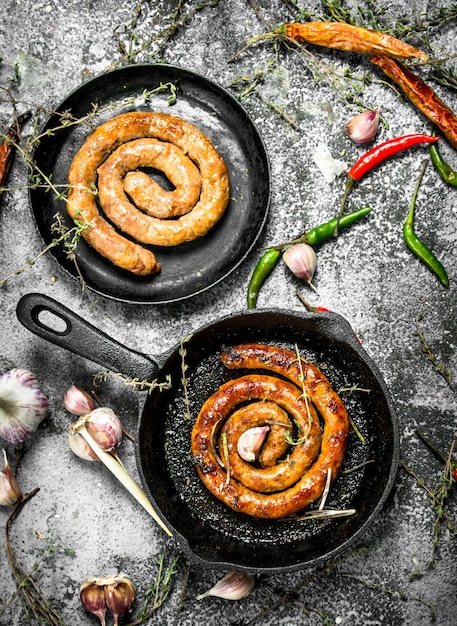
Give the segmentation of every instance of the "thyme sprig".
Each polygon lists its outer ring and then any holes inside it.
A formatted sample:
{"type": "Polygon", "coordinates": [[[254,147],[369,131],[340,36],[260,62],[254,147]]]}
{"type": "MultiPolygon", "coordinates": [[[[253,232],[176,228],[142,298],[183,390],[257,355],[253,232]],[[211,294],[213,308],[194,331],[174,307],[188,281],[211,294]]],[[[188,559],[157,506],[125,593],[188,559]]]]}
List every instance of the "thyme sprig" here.
{"type": "MultiPolygon", "coordinates": [[[[21,501],[17,503],[6,519],[4,530],[6,553],[8,561],[16,587],[16,591],[9,600],[5,608],[0,611],[0,617],[6,614],[8,608],[15,598],[19,597],[25,610],[27,622],[33,617],[37,623],[44,624],[48,626],[64,626],[64,622],[57,610],[44,595],[37,581],[39,568],[44,559],[54,552],[58,548],[50,547],[44,552],[40,560],[36,562],[31,570],[27,570],[18,557],[12,545],[10,534],[11,524],[25,504],[30,501],[39,491],[38,487],[25,495],[21,501]]],[[[70,549],[64,549],[69,553],[74,553],[70,549]]]]}
{"type": "Polygon", "coordinates": [[[150,619],[153,614],[166,602],[173,588],[178,568],[179,556],[175,557],[167,564],[165,559],[165,555],[161,554],[157,562],[158,568],[158,572],[146,592],[143,604],[141,608],[138,612],[135,620],[127,624],[127,626],[137,626],[144,623],[150,619]]]}
{"type": "Polygon", "coordinates": [[[58,234],[51,242],[34,257],[26,259],[26,264],[10,273],[10,274],[0,279],[0,285],[3,286],[14,277],[23,273],[29,267],[35,265],[38,260],[54,247],[63,244],[67,255],[71,260],[75,260],[74,253],[83,231],[91,227],[77,220],[73,228],[68,229],[64,223],[61,215],[58,212],[54,217],[55,220],[51,227],[51,232],[58,234]]]}
{"type": "Polygon", "coordinates": [[[454,387],[452,379],[452,373],[440,359],[439,359],[432,346],[427,339],[424,331],[420,323],[424,317],[423,312],[420,312],[417,317],[416,322],[416,333],[420,341],[422,353],[426,356],[427,360],[431,362],[434,368],[444,379],[452,391],[454,387]]]}
{"type": "Polygon", "coordinates": [[[149,395],[154,389],[159,389],[159,391],[170,389],[172,385],[171,376],[167,374],[165,381],[160,382],[156,379],[150,381],[146,379],[133,378],[125,376],[125,375],[119,372],[113,372],[106,370],[96,373],[93,377],[94,386],[97,387],[102,383],[107,381],[109,377],[112,377],[123,380],[124,384],[130,387],[135,391],[142,391],[147,390],[149,395]]]}
{"type": "Polygon", "coordinates": [[[183,387],[185,407],[184,418],[190,420],[191,417],[190,404],[188,392],[188,380],[186,372],[187,372],[188,366],[185,359],[187,355],[187,351],[184,346],[187,342],[191,339],[192,335],[189,335],[181,339],[180,344],[179,350],[179,354],[181,358],[181,383],[183,387]]]}
{"type": "Polygon", "coordinates": [[[439,544],[439,540],[443,524],[445,524],[451,534],[457,537],[457,525],[455,521],[450,518],[447,509],[447,505],[449,493],[456,481],[453,475],[453,471],[452,456],[455,442],[452,442],[447,460],[439,480],[438,486],[432,488],[426,484],[425,480],[416,474],[414,469],[401,460],[400,465],[407,473],[415,479],[417,485],[422,488],[430,499],[434,516],[434,520],[432,536],[432,547],[430,555],[424,564],[415,570],[410,575],[410,581],[421,576],[433,565],[436,560],[439,544]]]}

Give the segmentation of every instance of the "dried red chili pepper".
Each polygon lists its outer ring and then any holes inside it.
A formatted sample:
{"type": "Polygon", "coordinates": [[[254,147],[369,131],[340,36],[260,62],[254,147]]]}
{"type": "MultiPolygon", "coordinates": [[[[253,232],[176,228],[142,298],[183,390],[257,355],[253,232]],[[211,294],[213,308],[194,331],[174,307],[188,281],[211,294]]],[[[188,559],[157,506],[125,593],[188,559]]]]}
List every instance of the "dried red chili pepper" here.
{"type": "Polygon", "coordinates": [[[26,112],[19,116],[11,126],[5,135],[4,140],[0,145],[0,196],[7,179],[12,163],[14,156],[14,143],[18,138],[23,125],[26,119],[30,116],[30,112],[26,112]]]}
{"type": "Polygon", "coordinates": [[[284,24],[277,32],[285,32],[286,36],[292,40],[300,42],[304,41],[311,44],[353,52],[391,56],[397,58],[411,59],[416,58],[426,62],[428,57],[426,53],[394,37],[387,34],[345,23],[338,22],[334,23],[320,21],[322,22],[309,22],[301,23],[297,22],[284,24]]]}

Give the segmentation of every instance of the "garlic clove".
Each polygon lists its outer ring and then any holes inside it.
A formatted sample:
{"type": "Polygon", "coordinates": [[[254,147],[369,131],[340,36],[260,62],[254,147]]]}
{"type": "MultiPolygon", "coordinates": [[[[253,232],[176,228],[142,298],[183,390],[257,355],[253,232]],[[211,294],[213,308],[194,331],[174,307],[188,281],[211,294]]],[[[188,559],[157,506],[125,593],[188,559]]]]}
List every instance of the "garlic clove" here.
{"type": "Polygon", "coordinates": [[[5,449],[3,451],[5,465],[3,469],[0,473],[0,505],[7,506],[14,504],[22,500],[23,495],[15,476],[9,465],[5,449]]]}
{"type": "Polygon", "coordinates": [[[114,411],[107,407],[101,407],[94,410],[84,417],[86,424],[86,429],[100,447],[107,452],[115,452],[121,443],[123,431],[121,421],[114,411]]]}
{"type": "Polygon", "coordinates": [[[105,592],[102,578],[90,577],[84,581],[80,587],[79,593],[81,602],[86,609],[98,617],[102,626],[106,626],[106,614],[107,608],[105,598],[105,592]]]}
{"type": "Polygon", "coordinates": [[[82,436],[78,432],[73,433],[70,428],[69,437],[69,444],[72,451],[79,457],[85,460],[92,461],[99,461],[99,458],[82,436]]]}
{"type": "Polygon", "coordinates": [[[73,384],[65,393],[63,401],[65,408],[71,413],[78,416],[84,415],[93,411],[96,407],[94,399],[85,390],[73,384]]]}
{"type": "Polygon", "coordinates": [[[364,144],[373,140],[377,133],[379,127],[380,109],[368,110],[361,113],[354,117],[345,125],[346,131],[351,140],[358,144],[364,144]]]}
{"type": "Polygon", "coordinates": [[[46,416],[48,409],[48,400],[39,387],[36,376],[31,372],[23,368],[15,368],[0,376],[0,437],[11,443],[20,443],[30,438],[35,432],[40,424],[46,416]]]}
{"type": "Polygon", "coordinates": [[[283,254],[283,260],[285,263],[295,276],[306,281],[310,285],[316,269],[317,261],[317,257],[313,248],[309,245],[305,243],[299,243],[288,247],[283,254]]]}
{"type": "Polygon", "coordinates": [[[250,428],[243,432],[239,438],[237,444],[237,452],[242,459],[248,462],[254,462],[261,448],[270,429],[269,426],[259,426],[250,428]]]}
{"type": "Polygon", "coordinates": [[[203,599],[205,597],[210,596],[214,596],[230,600],[238,600],[245,597],[251,593],[255,586],[255,577],[253,574],[236,571],[230,571],[210,589],[204,593],[197,596],[197,600],[203,599]]]}
{"type": "Polygon", "coordinates": [[[114,626],[117,626],[119,618],[126,614],[132,605],[136,597],[135,588],[130,578],[124,574],[120,573],[110,578],[105,579],[105,600],[108,607],[113,614],[114,626]]]}

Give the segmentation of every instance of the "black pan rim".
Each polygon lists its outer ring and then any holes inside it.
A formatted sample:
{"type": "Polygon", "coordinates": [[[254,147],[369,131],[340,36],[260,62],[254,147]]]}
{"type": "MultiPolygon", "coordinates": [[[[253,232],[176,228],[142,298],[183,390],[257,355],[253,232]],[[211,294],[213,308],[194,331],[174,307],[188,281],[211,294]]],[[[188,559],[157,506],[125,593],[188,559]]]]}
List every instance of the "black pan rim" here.
{"type": "MultiPolygon", "coordinates": [[[[158,72],[165,75],[170,72],[189,80],[194,79],[207,86],[228,102],[230,107],[245,121],[255,139],[256,157],[261,163],[266,179],[262,194],[262,206],[256,209],[256,231],[244,241],[242,251],[237,255],[230,255],[229,266],[220,269],[219,275],[209,278],[206,282],[179,294],[172,293],[159,295],[145,293],[134,295],[130,292],[126,295],[116,288],[116,278],[125,276],[125,272],[116,268],[94,253],[95,263],[106,263],[107,267],[103,272],[112,273],[113,277],[109,290],[89,281],[84,285],[91,291],[99,295],[116,301],[142,305],[161,305],[184,301],[202,294],[220,284],[236,271],[249,255],[255,246],[263,231],[268,218],[271,200],[271,167],[265,143],[250,115],[236,98],[224,87],[215,81],[201,74],[185,68],[169,64],[142,63],[129,65],[98,74],[75,88],[64,98],[42,125],[39,131],[40,135],[45,132],[52,121],[54,114],[68,109],[68,104],[81,94],[94,87],[99,81],[114,80],[126,75],[145,72],[158,72]]],[[[49,227],[43,224],[39,217],[42,212],[42,206],[38,206],[40,199],[35,189],[29,187],[29,205],[38,231],[45,245],[49,245],[50,241],[49,227]]],[[[58,247],[51,247],[51,255],[62,271],[76,281],[80,282],[81,278],[77,270],[63,259],[65,255],[58,247]]],[[[40,149],[39,144],[32,153],[33,160],[40,149]]],[[[79,245],[87,247],[83,240],[79,245]]]]}

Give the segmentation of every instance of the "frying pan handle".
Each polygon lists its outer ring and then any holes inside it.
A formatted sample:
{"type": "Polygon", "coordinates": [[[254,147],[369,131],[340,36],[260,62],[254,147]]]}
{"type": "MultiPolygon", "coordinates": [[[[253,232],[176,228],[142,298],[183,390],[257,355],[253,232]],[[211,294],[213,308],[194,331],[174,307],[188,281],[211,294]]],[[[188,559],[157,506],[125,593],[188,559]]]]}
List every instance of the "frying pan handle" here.
{"type": "Polygon", "coordinates": [[[159,366],[153,359],[143,354],[130,349],[110,337],[49,296],[37,293],[23,295],[17,304],[16,313],[19,321],[29,330],[36,335],[46,340],[103,366],[111,371],[142,380],[151,380],[157,377],[159,366]]]}

